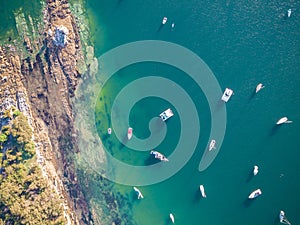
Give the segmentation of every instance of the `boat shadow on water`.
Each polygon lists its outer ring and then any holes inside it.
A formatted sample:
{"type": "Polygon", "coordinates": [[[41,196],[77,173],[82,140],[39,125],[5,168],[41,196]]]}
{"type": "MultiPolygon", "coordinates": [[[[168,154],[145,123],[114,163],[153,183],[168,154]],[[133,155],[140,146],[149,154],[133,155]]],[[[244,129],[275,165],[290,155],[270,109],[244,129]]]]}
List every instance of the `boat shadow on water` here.
{"type": "Polygon", "coordinates": [[[256,95],[256,91],[254,90],[250,96],[248,100],[251,101],[254,97],[256,95]]]}
{"type": "Polygon", "coordinates": [[[160,24],[160,25],[157,30],[157,32],[160,32],[164,25],[165,24],[160,24]]]}
{"type": "Polygon", "coordinates": [[[276,134],[281,126],[279,125],[274,125],[271,130],[269,136],[272,136],[276,134]]]}
{"type": "Polygon", "coordinates": [[[246,183],[247,183],[251,181],[254,176],[253,174],[253,170],[252,168],[250,172],[249,170],[248,178],[247,176],[246,183]]]}
{"type": "Polygon", "coordinates": [[[198,188],[195,192],[193,203],[198,204],[200,200],[204,199],[203,198],[200,191],[199,190],[198,188]]]}
{"type": "Polygon", "coordinates": [[[256,201],[256,199],[252,199],[246,198],[243,203],[244,207],[248,208],[249,207],[253,204],[254,201],[256,201]]]}

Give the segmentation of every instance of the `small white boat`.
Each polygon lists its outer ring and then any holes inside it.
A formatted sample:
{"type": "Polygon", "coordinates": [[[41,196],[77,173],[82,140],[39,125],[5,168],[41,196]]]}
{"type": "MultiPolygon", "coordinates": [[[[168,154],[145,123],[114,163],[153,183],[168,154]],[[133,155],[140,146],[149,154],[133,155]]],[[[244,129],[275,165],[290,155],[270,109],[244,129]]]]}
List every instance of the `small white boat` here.
{"type": "Polygon", "coordinates": [[[285,215],[285,212],[281,210],[279,214],[279,217],[280,223],[285,224],[291,225],[291,224],[288,220],[285,215]]]}
{"type": "Polygon", "coordinates": [[[110,134],[112,133],[112,129],[110,128],[109,127],[107,131],[109,135],[110,134]]]}
{"type": "Polygon", "coordinates": [[[229,102],[228,101],[233,94],[233,90],[232,90],[228,88],[226,88],[221,99],[225,102],[229,102]]]}
{"type": "Polygon", "coordinates": [[[259,166],[255,165],[253,170],[253,174],[254,176],[257,175],[258,171],[258,167],[259,166]]]}
{"type": "Polygon", "coordinates": [[[164,161],[165,162],[169,161],[164,155],[157,151],[152,150],[151,152],[150,150],[150,154],[153,155],[154,155],[155,158],[161,160],[159,161],[164,161]]]}
{"type": "Polygon", "coordinates": [[[175,26],[175,23],[172,23],[171,26],[172,30],[175,26]]]}
{"type": "Polygon", "coordinates": [[[209,146],[209,151],[210,151],[216,148],[215,146],[216,142],[214,139],[212,139],[209,146]]]}
{"type": "Polygon", "coordinates": [[[292,12],[292,10],[290,9],[288,9],[287,14],[288,17],[290,17],[292,12]]]}
{"type": "Polygon", "coordinates": [[[134,190],[137,194],[138,199],[144,198],[141,192],[137,187],[133,187],[134,190]]]}
{"type": "Polygon", "coordinates": [[[163,25],[166,24],[167,20],[167,17],[163,17],[162,23],[163,25]]]}
{"type": "Polygon", "coordinates": [[[261,195],[262,193],[261,189],[257,189],[253,191],[248,197],[249,199],[253,199],[261,195]]]}
{"type": "Polygon", "coordinates": [[[256,87],[256,93],[257,93],[262,89],[265,87],[265,85],[264,87],[262,83],[259,83],[256,87]]]}
{"type": "Polygon", "coordinates": [[[162,120],[165,121],[173,116],[174,114],[170,108],[166,110],[159,115],[162,120]]]}
{"type": "Polygon", "coordinates": [[[279,125],[285,123],[292,123],[292,121],[289,121],[287,117],[282,117],[282,118],[278,120],[276,124],[279,125]]]}
{"type": "Polygon", "coordinates": [[[175,219],[173,214],[171,213],[170,212],[169,217],[173,224],[175,221],[175,219]]]}
{"type": "Polygon", "coordinates": [[[207,197],[205,191],[204,187],[205,186],[201,185],[199,187],[202,197],[205,198],[207,197]]]}
{"type": "Polygon", "coordinates": [[[133,133],[133,130],[130,126],[128,129],[127,137],[128,135],[128,139],[129,141],[132,137],[133,133]]]}

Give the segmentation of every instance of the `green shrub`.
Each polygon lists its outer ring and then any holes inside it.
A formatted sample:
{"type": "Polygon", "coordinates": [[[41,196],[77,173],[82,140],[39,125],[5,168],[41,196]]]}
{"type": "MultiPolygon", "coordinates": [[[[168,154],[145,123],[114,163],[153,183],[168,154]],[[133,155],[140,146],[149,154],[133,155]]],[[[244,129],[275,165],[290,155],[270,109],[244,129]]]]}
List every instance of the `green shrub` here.
{"type": "Polygon", "coordinates": [[[6,134],[2,133],[0,135],[0,143],[2,143],[6,142],[8,138],[6,134]]]}

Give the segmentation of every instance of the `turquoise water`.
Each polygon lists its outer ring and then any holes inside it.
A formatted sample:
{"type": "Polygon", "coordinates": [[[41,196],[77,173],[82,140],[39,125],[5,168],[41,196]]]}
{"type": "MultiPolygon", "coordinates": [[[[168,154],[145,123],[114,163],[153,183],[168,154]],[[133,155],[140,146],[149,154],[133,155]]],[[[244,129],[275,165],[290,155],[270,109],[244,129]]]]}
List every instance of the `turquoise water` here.
{"type": "MultiPolygon", "coordinates": [[[[300,171],[299,163],[300,157],[299,123],[300,119],[299,107],[300,103],[300,26],[300,1],[225,1],[221,2],[201,1],[168,1],[86,0],[92,28],[92,35],[97,57],[113,48],[125,43],[141,40],[164,40],[184,46],[194,52],[206,62],[218,80],[222,89],[229,87],[234,90],[234,95],[226,105],[227,111],[227,125],[225,138],[218,156],[208,169],[202,172],[198,172],[198,165],[209,138],[211,118],[207,101],[204,94],[198,86],[181,71],[169,66],[157,63],[142,63],[129,66],[116,73],[105,85],[96,107],[96,119],[99,135],[114,157],[133,165],[147,165],[155,162],[149,159],[149,152],[137,152],[120,143],[114,134],[106,136],[106,128],[112,125],[110,115],[112,105],[117,94],[123,87],[138,78],[148,76],[161,76],[171,79],[184,88],[196,104],[201,125],[201,131],[197,148],[192,158],[176,175],[158,184],[140,187],[145,198],[137,201],[131,187],[115,184],[115,191],[128,197],[128,204],[132,205],[133,224],[143,225],[162,224],[170,224],[168,216],[171,211],[175,217],[175,224],[185,224],[194,225],[199,224],[216,225],[241,224],[245,225],[270,224],[278,224],[278,210],[284,210],[292,224],[297,224],[300,219],[299,209],[300,171]],[[263,195],[253,201],[247,200],[247,196],[256,188],[262,188],[263,195]],[[283,116],[287,116],[294,122],[277,128],[273,126],[283,116]],[[253,95],[254,87],[261,82],[266,86],[260,93],[253,95]],[[204,184],[207,196],[206,200],[200,197],[199,184],[204,184]],[[257,177],[251,177],[253,165],[258,165],[260,169],[257,177]],[[168,22],[164,27],[160,28],[163,15],[168,17],[168,22]],[[292,17],[286,18],[286,10],[292,8],[292,17]],[[171,30],[171,22],[175,22],[175,29],[171,30]]],[[[134,134],[140,138],[145,138],[150,134],[148,128],[149,120],[168,107],[172,107],[171,103],[159,98],[146,98],[137,103],[131,110],[129,123],[134,129],[134,134]]],[[[174,108],[175,116],[167,122],[168,130],[167,136],[157,149],[170,156],[180,136],[180,122],[178,113],[174,108]]],[[[138,96],[140,90],[136,89],[133,95],[138,96]]]]}

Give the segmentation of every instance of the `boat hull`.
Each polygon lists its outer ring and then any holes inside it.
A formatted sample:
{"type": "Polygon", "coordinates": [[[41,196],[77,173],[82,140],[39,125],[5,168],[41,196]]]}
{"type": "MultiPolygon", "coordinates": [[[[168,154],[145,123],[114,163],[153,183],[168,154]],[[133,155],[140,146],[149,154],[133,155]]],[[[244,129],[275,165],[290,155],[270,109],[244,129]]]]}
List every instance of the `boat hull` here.
{"type": "Polygon", "coordinates": [[[213,139],[210,143],[209,147],[209,151],[211,151],[211,150],[215,149],[215,147],[216,141],[214,140],[213,139]]]}
{"type": "Polygon", "coordinates": [[[159,115],[162,120],[165,121],[172,117],[174,114],[173,112],[170,108],[166,110],[159,115]]]}
{"type": "Polygon", "coordinates": [[[170,212],[169,216],[172,223],[176,222],[175,221],[174,215],[171,213],[170,212]]]}
{"type": "Polygon", "coordinates": [[[132,137],[133,133],[133,129],[131,127],[129,128],[128,129],[128,134],[127,135],[129,141],[132,137]]]}
{"type": "Polygon", "coordinates": [[[249,199],[253,199],[261,195],[262,193],[261,189],[258,189],[254,191],[248,196],[249,199]]]}
{"type": "Polygon", "coordinates": [[[233,90],[232,90],[228,88],[226,88],[223,94],[221,99],[225,102],[228,102],[231,97],[233,94],[233,90]]]}
{"type": "Polygon", "coordinates": [[[202,197],[205,198],[207,197],[205,191],[204,187],[205,186],[201,185],[199,187],[202,197]]]}
{"type": "Polygon", "coordinates": [[[264,87],[262,83],[261,83],[257,85],[256,89],[256,93],[257,93],[264,87]]]}
{"type": "Polygon", "coordinates": [[[253,174],[255,177],[258,173],[258,166],[255,165],[253,170],[253,174]]]}
{"type": "Polygon", "coordinates": [[[287,122],[288,120],[288,118],[286,117],[282,117],[284,118],[279,119],[276,124],[279,125],[287,122]]]}

